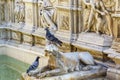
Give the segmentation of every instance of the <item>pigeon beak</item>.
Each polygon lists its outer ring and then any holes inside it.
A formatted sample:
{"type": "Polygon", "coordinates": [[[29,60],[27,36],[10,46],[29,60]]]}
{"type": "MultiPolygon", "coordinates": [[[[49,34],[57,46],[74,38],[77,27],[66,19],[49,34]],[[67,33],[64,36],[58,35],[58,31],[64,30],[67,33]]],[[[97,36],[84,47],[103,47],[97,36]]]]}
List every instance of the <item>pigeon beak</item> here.
{"type": "Polygon", "coordinates": [[[37,58],[39,59],[41,57],[38,56],[37,58]]]}

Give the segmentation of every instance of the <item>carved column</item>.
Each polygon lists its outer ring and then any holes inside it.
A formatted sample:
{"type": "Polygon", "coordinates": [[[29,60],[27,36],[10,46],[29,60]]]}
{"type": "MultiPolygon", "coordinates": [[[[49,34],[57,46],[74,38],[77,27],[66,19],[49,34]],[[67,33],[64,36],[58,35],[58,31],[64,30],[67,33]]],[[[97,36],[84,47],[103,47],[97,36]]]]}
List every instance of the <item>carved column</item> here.
{"type": "Polygon", "coordinates": [[[70,21],[71,33],[71,40],[73,38],[74,28],[74,14],[73,5],[74,1],[72,0],[70,2],[70,21]]]}
{"type": "Polygon", "coordinates": [[[71,28],[72,32],[71,30],[72,33],[71,38],[74,40],[76,40],[79,32],[79,23],[78,25],[79,21],[79,17],[80,18],[78,14],[78,0],[71,0],[72,4],[71,2],[71,28]]]}
{"type": "Polygon", "coordinates": [[[37,0],[35,0],[33,3],[33,25],[34,27],[32,28],[36,29],[38,26],[38,6],[37,2],[38,4],[37,0]]]}

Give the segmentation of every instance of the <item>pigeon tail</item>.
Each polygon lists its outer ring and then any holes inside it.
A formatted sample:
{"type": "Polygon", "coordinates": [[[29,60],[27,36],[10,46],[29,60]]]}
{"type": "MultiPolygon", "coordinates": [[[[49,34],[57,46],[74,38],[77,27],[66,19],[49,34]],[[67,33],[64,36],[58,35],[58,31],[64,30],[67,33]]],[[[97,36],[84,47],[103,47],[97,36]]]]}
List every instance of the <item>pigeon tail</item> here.
{"type": "Polygon", "coordinates": [[[57,42],[61,47],[63,42],[59,40],[57,40],[57,42]]]}

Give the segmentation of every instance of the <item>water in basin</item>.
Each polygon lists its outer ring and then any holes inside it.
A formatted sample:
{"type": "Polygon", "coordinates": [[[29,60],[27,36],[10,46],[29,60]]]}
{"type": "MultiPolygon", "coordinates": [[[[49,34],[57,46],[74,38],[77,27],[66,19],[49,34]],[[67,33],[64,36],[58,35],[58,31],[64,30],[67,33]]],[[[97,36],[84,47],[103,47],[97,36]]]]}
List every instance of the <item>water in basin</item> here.
{"type": "Polygon", "coordinates": [[[25,72],[29,65],[25,63],[15,59],[7,56],[5,55],[0,55],[0,80],[22,80],[21,73],[25,72]]]}

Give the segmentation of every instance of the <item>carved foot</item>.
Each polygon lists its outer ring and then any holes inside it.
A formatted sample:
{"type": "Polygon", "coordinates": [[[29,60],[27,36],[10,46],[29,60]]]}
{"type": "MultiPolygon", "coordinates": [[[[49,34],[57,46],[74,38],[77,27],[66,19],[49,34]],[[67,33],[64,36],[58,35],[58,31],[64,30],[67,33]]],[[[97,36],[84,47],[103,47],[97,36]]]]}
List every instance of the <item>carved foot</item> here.
{"type": "Polygon", "coordinates": [[[100,35],[100,32],[98,31],[96,31],[96,34],[100,35]]]}
{"type": "Polygon", "coordinates": [[[90,29],[87,29],[84,31],[85,33],[90,32],[90,29]]]}

